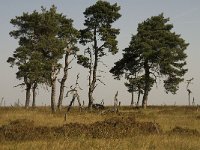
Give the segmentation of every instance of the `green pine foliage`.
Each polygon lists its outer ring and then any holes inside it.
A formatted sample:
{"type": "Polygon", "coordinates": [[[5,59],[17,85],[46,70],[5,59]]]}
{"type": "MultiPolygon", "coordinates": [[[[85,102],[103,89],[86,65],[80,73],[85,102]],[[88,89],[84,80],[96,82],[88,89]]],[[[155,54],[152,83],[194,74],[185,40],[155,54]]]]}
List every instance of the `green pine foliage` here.
{"type": "Polygon", "coordinates": [[[184,74],[188,71],[184,67],[186,64],[186,60],[185,60],[187,56],[185,52],[186,49],[189,44],[184,41],[179,35],[172,31],[173,26],[172,24],[168,24],[169,18],[164,18],[163,14],[149,18],[143,22],[138,25],[137,34],[133,35],[129,46],[124,49],[123,58],[117,62],[116,62],[114,67],[110,71],[116,78],[120,78],[124,74],[126,73],[129,80],[132,81],[136,86],[141,80],[137,79],[143,77],[142,82],[143,80],[142,86],[144,91],[143,102],[143,107],[146,107],[148,97],[148,93],[153,85],[153,84],[157,82],[157,79],[162,78],[164,79],[164,85],[166,92],[170,92],[175,94],[179,87],[179,83],[184,80],[183,79],[184,74]],[[130,79],[130,75],[132,78],[134,79],[130,79]]]}

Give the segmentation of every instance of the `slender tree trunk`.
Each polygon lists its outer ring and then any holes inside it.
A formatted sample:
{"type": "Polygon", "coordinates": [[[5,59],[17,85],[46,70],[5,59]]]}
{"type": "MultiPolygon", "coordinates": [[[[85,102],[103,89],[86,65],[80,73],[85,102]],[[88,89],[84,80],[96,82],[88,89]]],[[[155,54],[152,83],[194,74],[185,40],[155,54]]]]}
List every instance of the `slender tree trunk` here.
{"type": "MultiPolygon", "coordinates": [[[[93,98],[91,90],[91,87],[89,87],[88,97],[89,99],[88,107],[91,111],[92,110],[93,98]]],[[[90,84],[90,86],[91,86],[91,85],[90,84]]]]}
{"type": "Polygon", "coordinates": [[[56,68],[53,64],[52,66],[51,79],[51,105],[52,113],[55,113],[56,111],[56,105],[55,101],[56,97],[56,81],[57,77],[56,68]]]}
{"type": "Polygon", "coordinates": [[[80,98],[79,94],[77,93],[76,95],[79,106],[79,110],[81,113],[82,110],[80,98]]]}
{"type": "Polygon", "coordinates": [[[140,94],[141,94],[140,90],[139,88],[138,94],[137,105],[136,103],[137,107],[139,107],[140,94]]]}
{"type": "Polygon", "coordinates": [[[28,108],[30,103],[31,89],[31,84],[27,83],[26,86],[26,95],[25,108],[27,109],[28,108]]]}
{"type": "Polygon", "coordinates": [[[190,93],[192,92],[188,92],[188,97],[189,107],[191,105],[190,102],[190,93]]]}
{"type": "Polygon", "coordinates": [[[92,85],[92,53],[90,53],[90,66],[89,70],[90,68],[89,73],[89,85],[88,98],[89,100],[88,107],[91,111],[92,109],[93,100],[92,93],[92,89],[91,91],[92,85]]]}
{"type": "Polygon", "coordinates": [[[132,90],[131,95],[131,107],[135,106],[134,105],[134,92],[132,90]]]}
{"type": "Polygon", "coordinates": [[[118,111],[117,104],[118,106],[118,101],[117,97],[118,95],[118,91],[117,91],[114,97],[114,112],[117,113],[118,111]]]}
{"type": "Polygon", "coordinates": [[[31,92],[33,92],[33,96],[32,107],[34,108],[36,105],[36,93],[37,83],[34,83],[33,87],[33,91],[31,92]]]}
{"type": "Polygon", "coordinates": [[[145,110],[147,106],[147,104],[149,91],[150,87],[150,82],[149,84],[150,80],[150,74],[149,69],[148,62],[147,60],[144,64],[145,72],[145,82],[144,93],[143,97],[142,106],[145,110]]]}
{"type": "MultiPolygon", "coordinates": [[[[92,110],[92,106],[94,98],[93,100],[93,93],[95,88],[96,80],[96,75],[98,63],[98,49],[97,45],[96,32],[96,27],[94,30],[94,53],[95,57],[94,60],[93,75],[92,72],[89,73],[91,73],[90,75],[91,78],[91,74],[92,74],[92,82],[90,82],[89,87],[89,92],[88,94],[89,98],[89,102],[88,106],[90,110],[92,110]]],[[[91,68],[90,70],[92,71],[91,68]]]]}
{"type": "Polygon", "coordinates": [[[148,96],[148,90],[144,92],[143,100],[142,102],[142,106],[145,110],[147,106],[148,96]]]}
{"type": "Polygon", "coordinates": [[[52,85],[51,93],[51,108],[53,113],[57,112],[56,111],[56,105],[55,101],[56,97],[56,80],[55,78],[52,82],[52,83],[51,87],[52,85]]]}
{"type": "Polygon", "coordinates": [[[58,101],[58,105],[57,106],[60,111],[62,107],[62,105],[64,94],[64,89],[65,83],[67,79],[68,75],[68,73],[69,61],[68,63],[69,54],[70,53],[66,52],[65,57],[65,61],[64,74],[62,79],[60,83],[60,92],[58,101]]]}
{"type": "Polygon", "coordinates": [[[74,93],[71,101],[68,107],[67,112],[69,112],[73,103],[74,103],[76,97],[76,93],[75,95],[74,93]]]}

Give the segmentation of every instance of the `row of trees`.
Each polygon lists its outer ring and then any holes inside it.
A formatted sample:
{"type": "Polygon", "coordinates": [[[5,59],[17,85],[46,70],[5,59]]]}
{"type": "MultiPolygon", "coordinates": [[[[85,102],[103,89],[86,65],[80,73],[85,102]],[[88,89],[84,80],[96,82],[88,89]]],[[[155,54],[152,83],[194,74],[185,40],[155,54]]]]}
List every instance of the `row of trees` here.
{"type": "MultiPolygon", "coordinates": [[[[11,22],[17,29],[10,32],[11,36],[19,40],[19,46],[14,52],[13,56],[8,58],[7,62],[18,67],[18,72],[16,73],[17,79],[24,81],[19,86],[26,86],[26,98],[25,107],[29,108],[31,88],[33,93],[33,106],[35,106],[36,88],[40,85],[51,87],[51,104],[52,112],[56,112],[56,105],[55,101],[57,76],[63,67],[63,78],[57,81],[60,83],[60,92],[57,107],[61,109],[63,100],[65,83],[67,79],[71,61],[69,56],[75,56],[77,59],[77,63],[88,69],[89,73],[88,107],[91,108],[94,100],[93,95],[94,91],[97,86],[97,82],[103,83],[97,73],[98,69],[98,65],[101,61],[101,58],[106,55],[106,49],[113,54],[118,52],[117,43],[116,39],[120,29],[113,28],[112,24],[122,16],[119,12],[120,8],[117,4],[111,4],[105,1],[97,1],[95,4],[87,8],[84,13],[85,19],[84,25],[86,29],[78,30],[73,27],[73,20],[67,18],[62,14],[57,12],[55,5],[48,10],[42,7],[41,12],[23,13],[23,15],[11,20],[11,22]],[[83,51],[84,55],[78,55],[79,48],[76,45],[78,42],[86,47],[83,51]],[[59,62],[64,56],[65,62],[63,66],[59,62]]],[[[124,75],[128,82],[124,84],[128,87],[129,92],[138,92],[138,100],[143,93],[143,107],[146,107],[149,92],[158,78],[165,77],[164,84],[166,91],[174,93],[178,90],[178,85],[183,79],[182,77],[188,70],[183,68],[186,64],[185,60],[187,56],[184,52],[188,45],[180,36],[172,32],[173,24],[167,24],[169,19],[164,18],[163,14],[149,18],[138,25],[138,33],[133,35],[129,46],[123,50],[123,58],[117,62],[110,72],[118,79],[124,75]]]]}

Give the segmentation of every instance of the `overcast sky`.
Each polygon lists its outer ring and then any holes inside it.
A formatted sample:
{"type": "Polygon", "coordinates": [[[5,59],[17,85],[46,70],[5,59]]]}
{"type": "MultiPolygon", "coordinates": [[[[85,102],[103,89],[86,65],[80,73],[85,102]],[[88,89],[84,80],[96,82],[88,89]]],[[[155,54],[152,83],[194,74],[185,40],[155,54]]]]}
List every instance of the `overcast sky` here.
{"type": "MultiPolygon", "coordinates": [[[[164,16],[170,18],[170,23],[174,24],[174,31],[178,34],[190,44],[186,52],[188,54],[187,63],[188,72],[185,76],[185,80],[194,77],[194,82],[189,86],[192,91],[192,95],[195,99],[196,103],[200,104],[200,70],[198,66],[200,61],[200,51],[199,47],[200,41],[200,0],[168,0],[164,1],[160,0],[109,0],[109,2],[113,3],[117,2],[121,7],[120,12],[123,16],[115,23],[115,27],[120,28],[120,35],[118,36],[119,48],[119,53],[113,56],[111,54],[102,59],[108,66],[108,68],[100,67],[108,72],[101,75],[105,77],[102,79],[106,84],[106,86],[100,84],[96,90],[94,96],[97,103],[104,99],[105,104],[113,104],[113,98],[116,91],[119,91],[118,99],[124,104],[129,105],[131,96],[124,85],[124,80],[114,80],[112,76],[109,72],[109,70],[113,65],[115,61],[119,60],[122,56],[121,50],[128,46],[132,34],[136,34],[137,24],[152,16],[164,13],[164,16]]],[[[9,23],[11,19],[16,17],[14,16],[20,16],[24,12],[31,12],[34,10],[40,11],[41,6],[48,8],[53,4],[57,5],[57,10],[70,18],[74,19],[74,26],[78,29],[82,29],[83,27],[84,18],[83,13],[86,8],[92,5],[97,1],[93,0],[14,0],[0,0],[0,63],[1,64],[0,71],[0,98],[4,97],[7,105],[11,105],[19,99],[22,104],[24,104],[25,97],[25,93],[24,89],[19,87],[16,88],[12,87],[22,82],[16,79],[16,68],[10,68],[8,63],[6,63],[7,58],[12,55],[14,51],[18,46],[18,41],[9,36],[9,31],[16,29],[9,23]]],[[[172,105],[175,103],[180,105],[184,105],[188,104],[187,98],[186,83],[184,82],[180,85],[180,89],[176,95],[169,94],[165,94],[161,80],[156,87],[154,87],[149,96],[148,104],[155,105],[167,104],[172,105]]],[[[81,99],[87,102],[87,94],[88,90],[87,85],[88,81],[87,80],[88,71],[79,66],[74,63],[73,66],[69,73],[69,77],[66,83],[67,88],[75,82],[76,74],[80,72],[80,86],[84,90],[80,91],[81,99]]],[[[41,88],[39,88],[36,104],[40,105],[43,104],[50,104],[50,92],[41,88]]],[[[71,97],[64,98],[64,104],[68,103],[71,97]]],[[[59,92],[57,89],[57,99],[59,92]]]]}

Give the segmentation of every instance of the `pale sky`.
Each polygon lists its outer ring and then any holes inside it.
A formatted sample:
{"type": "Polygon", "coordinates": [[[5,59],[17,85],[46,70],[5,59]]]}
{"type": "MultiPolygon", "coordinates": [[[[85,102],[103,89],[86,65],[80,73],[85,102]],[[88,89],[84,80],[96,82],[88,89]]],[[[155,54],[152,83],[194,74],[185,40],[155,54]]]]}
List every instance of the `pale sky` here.
{"type": "MultiPolygon", "coordinates": [[[[192,95],[195,99],[196,104],[200,104],[200,70],[198,66],[199,65],[200,53],[199,47],[200,41],[200,0],[168,0],[164,1],[160,0],[109,0],[109,2],[113,3],[117,2],[121,8],[120,12],[123,16],[115,23],[115,27],[120,28],[120,35],[118,36],[119,48],[119,53],[115,55],[108,55],[103,58],[104,62],[108,65],[108,68],[103,68],[107,73],[101,75],[106,77],[102,79],[106,84],[106,86],[99,84],[94,95],[97,103],[104,99],[105,104],[113,105],[114,94],[119,91],[118,99],[121,101],[122,105],[129,105],[131,96],[124,85],[124,80],[114,80],[109,71],[113,64],[122,57],[122,49],[128,46],[132,34],[136,34],[137,24],[154,15],[157,15],[163,12],[165,17],[169,17],[171,22],[174,26],[173,30],[190,44],[186,52],[188,55],[186,68],[190,69],[185,76],[185,80],[194,77],[193,85],[192,83],[189,88],[193,91],[192,95]]],[[[6,61],[8,57],[12,55],[14,51],[18,46],[18,41],[9,36],[9,31],[16,29],[9,23],[11,19],[16,17],[14,16],[20,16],[24,12],[31,12],[34,10],[40,11],[41,6],[48,8],[54,3],[57,7],[58,12],[61,12],[69,18],[74,19],[74,25],[78,30],[83,28],[84,17],[83,13],[86,8],[92,5],[97,1],[93,0],[26,0],[0,0],[0,62],[1,66],[0,73],[0,101],[3,96],[6,101],[6,105],[12,105],[19,99],[22,104],[24,104],[25,96],[25,90],[18,87],[16,88],[12,87],[22,82],[16,79],[16,68],[12,69],[6,61]]],[[[168,94],[165,93],[161,82],[157,86],[159,87],[154,87],[149,96],[148,105],[158,105],[165,104],[172,105],[175,103],[178,105],[188,105],[186,86],[185,81],[180,85],[180,89],[176,95],[168,94]]],[[[83,89],[80,93],[81,99],[87,103],[87,94],[88,90],[87,83],[87,70],[86,70],[74,63],[69,73],[69,77],[66,86],[68,87],[74,83],[75,81],[76,74],[80,72],[80,85],[83,89]]],[[[38,105],[45,104],[50,105],[50,92],[40,88],[38,94],[36,104],[38,105]]],[[[71,96],[64,99],[64,104],[69,103],[71,96]]],[[[57,100],[58,98],[59,89],[57,89],[57,100]]],[[[58,84],[56,88],[59,88],[58,84]]]]}

